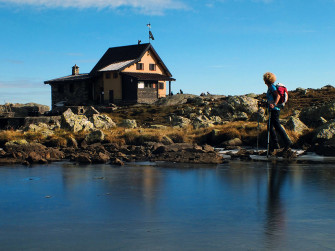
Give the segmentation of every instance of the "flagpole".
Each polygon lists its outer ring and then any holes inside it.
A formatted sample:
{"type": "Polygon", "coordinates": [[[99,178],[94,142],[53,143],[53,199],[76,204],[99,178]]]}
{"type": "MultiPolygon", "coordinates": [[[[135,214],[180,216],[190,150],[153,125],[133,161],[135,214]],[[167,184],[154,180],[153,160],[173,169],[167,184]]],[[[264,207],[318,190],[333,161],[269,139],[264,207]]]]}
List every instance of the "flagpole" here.
{"type": "Polygon", "coordinates": [[[151,42],[151,35],[150,37],[151,26],[150,21],[148,25],[147,23],[147,27],[149,28],[149,45],[151,42]]]}

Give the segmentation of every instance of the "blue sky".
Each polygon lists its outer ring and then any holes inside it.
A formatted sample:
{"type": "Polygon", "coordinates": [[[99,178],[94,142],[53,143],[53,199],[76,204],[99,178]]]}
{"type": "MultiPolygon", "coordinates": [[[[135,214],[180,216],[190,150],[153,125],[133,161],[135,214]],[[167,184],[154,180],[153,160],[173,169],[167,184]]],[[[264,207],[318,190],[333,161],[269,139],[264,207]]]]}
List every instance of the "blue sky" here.
{"type": "Polygon", "coordinates": [[[263,72],[272,71],[277,75],[278,81],[286,84],[290,91],[298,87],[309,88],[319,88],[328,84],[334,85],[335,73],[335,0],[171,0],[0,0],[0,25],[1,29],[0,54],[0,102],[22,103],[33,102],[50,105],[51,101],[50,87],[42,82],[46,80],[71,74],[71,67],[75,64],[79,65],[81,74],[89,72],[104,53],[110,47],[136,44],[138,39],[148,43],[148,29],[146,24],[150,22],[155,39],[152,44],[177,81],[173,82],[172,89],[175,94],[181,89],[186,93],[197,94],[207,91],[214,94],[231,95],[265,92],[266,87],[262,80],[263,72]]]}

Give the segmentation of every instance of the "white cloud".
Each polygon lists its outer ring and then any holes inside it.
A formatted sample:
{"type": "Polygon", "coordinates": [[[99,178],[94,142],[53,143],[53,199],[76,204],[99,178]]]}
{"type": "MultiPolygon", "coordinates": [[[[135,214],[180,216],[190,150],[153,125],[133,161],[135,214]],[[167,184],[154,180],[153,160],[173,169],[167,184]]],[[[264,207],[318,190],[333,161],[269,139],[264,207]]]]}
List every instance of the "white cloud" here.
{"type": "Polygon", "coordinates": [[[0,0],[0,3],[9,4],[14,4],[20,6],[24,6],[24,5],[40,7],[49,8],[80,8],[78,9],[91,8],[103,9],[106,8],[114,9],[123,8],[132,8],[141,12],[145,14],[163,14],[167,10],[185,9],[188,7],[184,3],[179,0],[0,0]]]}

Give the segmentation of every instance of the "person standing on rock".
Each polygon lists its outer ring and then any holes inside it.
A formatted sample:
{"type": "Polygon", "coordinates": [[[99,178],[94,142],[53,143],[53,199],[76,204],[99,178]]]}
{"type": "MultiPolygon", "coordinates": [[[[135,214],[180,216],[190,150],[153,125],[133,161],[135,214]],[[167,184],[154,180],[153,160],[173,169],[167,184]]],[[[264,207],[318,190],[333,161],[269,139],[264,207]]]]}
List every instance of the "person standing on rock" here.
{"type": "Polygon", "coordinates": [[[270,151],[273,151],[275,149],[279,149],[280,147],[278,142],[277,133],[279,133],[283,140],[285,145],[283,150],[288,150],[292,143],[285,130],[280,124],[279,118],[280,114],[280,110],[281,106],[278,103],[280,99],[280,96],[275,85],[276,77],[273,73],[267,72],[263,75],[263,79],[268,88],[266,96],[269,109],[269,120],[270,120],[268,124],[270,132],[270,151]]]}

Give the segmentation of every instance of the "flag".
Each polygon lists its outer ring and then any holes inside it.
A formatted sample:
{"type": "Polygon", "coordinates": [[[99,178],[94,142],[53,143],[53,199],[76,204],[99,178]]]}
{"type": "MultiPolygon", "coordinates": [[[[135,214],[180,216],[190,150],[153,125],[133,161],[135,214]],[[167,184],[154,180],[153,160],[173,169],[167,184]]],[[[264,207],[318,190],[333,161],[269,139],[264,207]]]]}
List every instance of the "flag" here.
{"type": "Polygon", "coordinates": [[[149,38],[153,40],[154,40],[154,39],[153,35],[151,31],[149,31],[149,38]]]}

